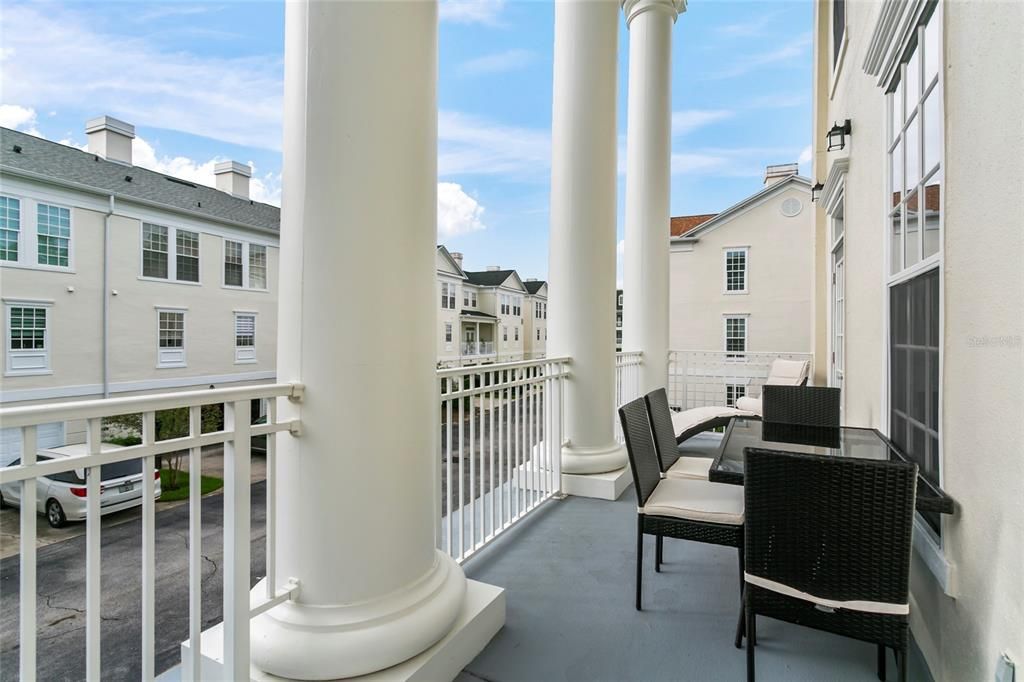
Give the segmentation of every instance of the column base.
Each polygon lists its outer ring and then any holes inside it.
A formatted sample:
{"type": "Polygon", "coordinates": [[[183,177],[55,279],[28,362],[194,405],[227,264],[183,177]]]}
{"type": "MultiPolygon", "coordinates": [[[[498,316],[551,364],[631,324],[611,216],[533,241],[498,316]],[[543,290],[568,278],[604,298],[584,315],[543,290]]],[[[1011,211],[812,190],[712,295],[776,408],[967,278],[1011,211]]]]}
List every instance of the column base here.
{"type": "Polygon", "coordinates": [[[617,442],[602,446],[581,446],[567,445],[563,446],[561,454],[561,472],[568,474],[598,474],[616,471],[628,465],[628,459],[625,447],[617,442]]]}
{"type": "MultiPolygon", "coordinates": [[[[428,649],[405,661],[389,668],[357,677],[339,678],[362,682],[431,682],[453,678],[481,652],[505,623],[506,601],[504,589],[468,579],[462,607],[447,635],[428,649]]],[[[201,633],[202,673],[204,679],[221,679],[223,675],[223,622],[201,633]]],[[[289,679],[269,674],[252,665],[249,679],[253,682],[268,682],[289,679]]],[[[192,653],[190,641],[186,640],[181,646],[182,671],[189,669],[192,653]]],[[[299,653],[304,651],[300,644],[299,653]]]]}
{"type": "Polygon", "coordinates": [[[596,474],[563,474],[561,481],[562,492],[566,494],[585,497],[614,501],[627,489],[632,482],[632,475],[628,466],[615,471],[596,474]]]}

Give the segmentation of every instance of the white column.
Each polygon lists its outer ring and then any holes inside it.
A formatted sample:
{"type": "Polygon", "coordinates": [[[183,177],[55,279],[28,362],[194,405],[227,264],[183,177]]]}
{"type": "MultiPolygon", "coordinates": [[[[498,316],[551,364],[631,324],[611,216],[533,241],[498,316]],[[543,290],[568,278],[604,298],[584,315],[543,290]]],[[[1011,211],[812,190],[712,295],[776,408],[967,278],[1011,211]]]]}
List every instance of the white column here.
{"type": "Polygon", "coordinates": [[[252,661],[260,670],[287,678],[333,680],[388,668],[423,651],[448,633],[462,605],[467,585],[461,568],[434,547],[435,446],[438,420],[434,295],[436,234],[437,2],[295,2],[286,6],[284,129],[284,185],[280,267],[277,380],[306,384],[302,403],[279,401],[281,418],[302,420],[301,436],[280,435],[277,442],[277,577],[282,582],[294,577],[300,584],[298,597],[252,620],[252,661]],[[403,320],[404,334],[389,333],[378,323],[381,309],[403,320]],[[361,295],[372,281],[374,296],[361,295]]]}
{"type": "Polygon", "coordinates": [[[624,0],[623,7],[629,32],[629,71],[627,119],[623,327],[623,350],[643,352],[639,386],[641,394],[667,385],[667,368],[669,337],[669,260],[672,30],[677,15],[685,10],[686,0],[624,0]]]}
{"type": "Polygon", "coordinates": [[[618,470],[626,465],[625,450],[614,441],[615,358],[616,160],[616,80],[618,4],[607,0],[585,2],[562,0],[555,3],[555,27],[550,224],[550,357],[572,356],[572,375],[566,388],[564,433],[568,442],[562,450],[562,472],[569,474],[591,474],[618,470]]]}

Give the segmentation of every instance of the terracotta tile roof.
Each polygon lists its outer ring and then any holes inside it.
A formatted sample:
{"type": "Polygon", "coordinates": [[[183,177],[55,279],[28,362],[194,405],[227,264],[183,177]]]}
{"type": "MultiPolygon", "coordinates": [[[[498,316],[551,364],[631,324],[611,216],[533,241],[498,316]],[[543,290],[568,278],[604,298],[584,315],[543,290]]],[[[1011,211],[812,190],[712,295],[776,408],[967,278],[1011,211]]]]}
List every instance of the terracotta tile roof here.
{"type": "Polygon", "coordinates": [[[719,214],[700,214],[696,215],[679,216],[670,218],[670,233],[672,237],[677,237],[682,236],[704,223],[713,218],[719,214]]]}

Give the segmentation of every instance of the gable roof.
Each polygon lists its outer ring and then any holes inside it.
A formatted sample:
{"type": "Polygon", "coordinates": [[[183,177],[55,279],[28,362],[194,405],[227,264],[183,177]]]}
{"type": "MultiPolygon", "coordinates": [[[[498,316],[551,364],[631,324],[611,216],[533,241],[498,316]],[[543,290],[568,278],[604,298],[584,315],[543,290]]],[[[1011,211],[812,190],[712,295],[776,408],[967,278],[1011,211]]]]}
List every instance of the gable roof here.
{"type": "Polygon", "coordinates": [[[0,169],[11,175],[68,186],[76,189],[108,195],[112,194],[123,199],[156,206],[189,215],[277,233],[280,229],[280,208],[271,205],[233,196],[220,190],[169,176],[137,166],[109,161],[85,151],[6,128],[0,128],[0,169]],[[13,151],[16,145],[21,152],[13,151]]]}
{"type": "MultiPolygon", "coordinates": [[[[692,224],[689,229],[677,235],[672,228],[672,223],[676,218],[670,219],[671,241],[696,241],[700,235],[727,222],[737,215],[794,185],[805,192],[810,193],[811,183],[808,178],[797,175],[793,175],[775,182],[718,214],[713,214],[705,220],[692,224]]],[[[703,216],[682,216],[683,219],[695,219],[703,216]]]]}
{"type": "Polygon", "coordinates": [[[541,280],[535,280],[531,281],[524,281],[524,286],[530,295],[536,295],[546,284],[546,282],[541,280]]]}
{"type": "Polygon", "coordinates": [[[677,237],[682,236],[707,221],[717,216],[719,214],[697,214],[693,215],[670,217],[670,233],[671,237],[677,237]]]}
{"type": "MultiPolygon", "coordinates": [[[[493,287],[500,286],[513,276],[520,280],[515,270],[508,269],[506,270],[466,271],[465,273],[469,282],[480,286],[493,287]]],[[[518,281],[521,288],[522,282],[518,281]]]]}
{"type": "Polygon", "coordinates": [[[466,279],[465,271],[460,266],[451,255],[451,254],[444,245],[439,244],[437,247],[437,252],[443,259],[447,261],[453,271],[452,273],[444,273],[454,276],[466,279]]]}

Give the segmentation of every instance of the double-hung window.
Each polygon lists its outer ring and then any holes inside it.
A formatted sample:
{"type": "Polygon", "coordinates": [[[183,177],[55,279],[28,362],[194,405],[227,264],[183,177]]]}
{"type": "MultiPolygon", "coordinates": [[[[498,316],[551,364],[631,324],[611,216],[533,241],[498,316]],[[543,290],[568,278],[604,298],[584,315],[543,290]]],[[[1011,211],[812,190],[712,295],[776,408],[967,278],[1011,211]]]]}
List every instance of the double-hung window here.
{"type": "Polygon", "coordinates": [[[189,283],[200,283],[200,235],[196,232],[147,223],[142,224],[142,277],[189,283]]]}
{"type": "Polygon", "coordinates": [[[746,394],[746,388],[744,385],[734,384],[726,384],[726,406],[730,407],[734,407],[736,402],[740,397],[744,397],[746,394]]]}
{"type": "Polygon", "coordinates": [[[70,212],[68,208],[41,203],[37,203],[37,236],[38,264],[47,266],[70,267],[70,241],[71,235],[70,212]]]}
{"type": "Polygon", "coordinates": [[[224,243],[223,281],[224,287],[242,288],[256,290],[268,290],[267,246],[226,239],[224,243]]]}
{"type": "Polygon", "coordinates": [[[179,309],[157,308],[157,368],[180,367],[186,367],[185,310],[179,309]]]}
{"type": "Polygon", "coordinates": [[[539,327],[536,331],[536,340],[539,341],[541,340],[541,330],[539,327]]]}
{"type": "Polygon", "coordinates": [[[743,316],[728,316],[724,318],[725,332],[725,350],[728,358],[738,358],[743,356],[747,349],[747,317],[743,316]]]}
{"type": "Polygon", "coordinates": [[[518,326],[514,328],[514,339],[515,341],[519,341],[520,335],[520,330],[518,326]]]}
{"type": "MultiPolygon", "coordinates": [[[[887,225],[889,257],[888,301],[889,309],[889,435],[894,444],[919,466],[920,474],[935,484],[941,485],[940,353],[942,281],[941,270],[943,199],[943,124],[940,11],[922,17],[910,37],[911,48],[905,54],[886,93],[889,114],[888,157],[889,174],[888,195],[890,199],[887,225]]],[[[936,534],[941,533],[938,515],[923,514],[924,519],[936,534]]]]}
{"type": "Polygon", "coordinates": [[[247,364],[257,362],[255,338],[256,328],[256,315],[252,313],[244,313],[236,312],[234,317],[235,359],[235,364],[247,364]]]}
{"type": "Polygon", "coordinates": [[[441,308],[454,310],[456,307],[456,285],[452,283],[442,282],[441,285],[441,308]]]}
{"type": "Polygon", "coordinates": [[[19,262],[19,244],[21,225],[21,201],[15,197],[0,196],[0,261],[19,262]]]}
{"type": "Polygon", "coordinates": [[[27,302],[11,302],[6,305],[6,358],[5,375],[15,375],[50,374],[50,352],[48,317],[48,304],[33,303],[27,302]]]}
{"type": "Polygon", "coordinates": [[[450,345],[453,340],[453,324],[450,322],[446,322],[444,326],[444,339],[445,343],[450,345]]]}
{"type": "Polygon", "coordinates": [[[748,250],[744,248],[727,248],[724,253],[725,294],[747,293],[747,281],[748,277],[747,262],[748,250]]]}

